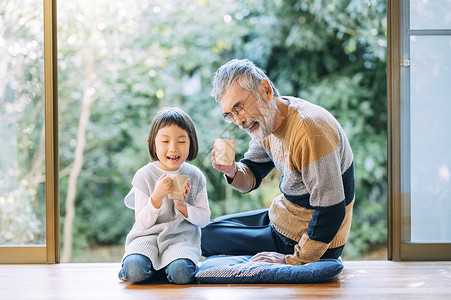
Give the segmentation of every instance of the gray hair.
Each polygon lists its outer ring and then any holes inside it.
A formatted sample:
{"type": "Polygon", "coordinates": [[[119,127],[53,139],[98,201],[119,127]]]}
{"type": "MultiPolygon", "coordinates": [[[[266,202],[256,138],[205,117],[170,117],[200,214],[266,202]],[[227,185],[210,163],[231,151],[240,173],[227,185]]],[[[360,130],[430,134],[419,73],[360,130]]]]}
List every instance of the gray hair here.
{"type": "Polygon", "coordinates": [[[219,101],[229,86],[230,86],[237,81],[242,88],[251,92],[255,95],[257,94],[260,83],[262,79],[267,79],[273,91],[274,96],[279,97],[279,92],[274,86],[271,80],[267,76],[264,71],[257,67],[254,63],[247,59],[237,60],[239,59],[234,59],[221,66],[216,72],[212,84],[211,96],[215,98],[216,101],[219,101]]]}

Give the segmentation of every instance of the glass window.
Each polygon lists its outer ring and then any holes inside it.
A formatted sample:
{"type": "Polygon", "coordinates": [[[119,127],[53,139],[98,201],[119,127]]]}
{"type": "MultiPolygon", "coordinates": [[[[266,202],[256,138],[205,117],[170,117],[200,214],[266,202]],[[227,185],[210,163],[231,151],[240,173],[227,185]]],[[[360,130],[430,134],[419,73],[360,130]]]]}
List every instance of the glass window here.
{"type": "Polygon", "coordinates": [[[451,1],[447,0],[410,0],[410,21],[411,29],[447,29],[451,28],[451,1]]]}
{"type": "Polygon", "coordinates": [[[451,120],[450,116],[451,110],[451,36],[410,36],[410,43],[410,91],[411,169],[411,241],[419,243],[435,243],[451,242],[451,120]]]}
{"type": "Polygon", "coordinates": [[[45,245],[45,184],[44,101],[43,36],[43,6],[41,1],[26,1],[2,1],[0,8],[0,140],[2,151],[0,158],[0,246],[11,245],[45,245]]]}

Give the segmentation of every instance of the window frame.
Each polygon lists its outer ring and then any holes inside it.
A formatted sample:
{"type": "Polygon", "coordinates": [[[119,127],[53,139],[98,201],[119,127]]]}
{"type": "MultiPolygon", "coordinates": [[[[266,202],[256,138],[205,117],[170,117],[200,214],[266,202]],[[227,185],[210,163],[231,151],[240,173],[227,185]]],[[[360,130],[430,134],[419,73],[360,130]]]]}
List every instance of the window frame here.
{"type": "Polygon", "coordinates": [[[59,185],[58,180],[59,176],[58,167],[58,106],[57,65],[57,33],[56,0],[43,0],[44,44],[44,91],[45,113],[45,180],[46,244],[44,245],[4,246],[0,246],[0,263],[58,263],[60,259],[59,234],[59,185]]]}
{"type": "Polygon", "coordinates": [[[409,0],[387,0],[387,97],[388,127],[388,233],[388,259],[393,260],[451,260],[451,243],[424,243],[404,242],[410,239],[410,152],[410,67],[410,54],[409,43],[411,35],[451,35],[451,30],[410,30],[409,25],[409,0]]]}

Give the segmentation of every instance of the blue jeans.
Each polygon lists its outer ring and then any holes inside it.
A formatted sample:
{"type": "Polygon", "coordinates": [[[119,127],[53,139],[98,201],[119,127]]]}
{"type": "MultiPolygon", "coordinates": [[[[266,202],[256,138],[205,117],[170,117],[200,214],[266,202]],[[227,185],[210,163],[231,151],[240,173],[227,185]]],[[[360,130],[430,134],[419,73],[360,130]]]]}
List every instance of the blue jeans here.
{"type": "MultiPolygon", "coordinates": [[[[282,253],[283,254],[293,254],[296,241],[284,236],[276,230],[269,220],[268,209],[261,209],[252,211],[233,214],[219,217],[211,221],[206,227],[202,228],[201,243],[202,255],[206,257],[214,255],[224,254],[229,255],[253,255],[265,251],[282,253]]],[[[321,258],[338,258],[342,253],[344,246],[327,250],[321,258]]]]}
{"type": "MultiPolygon", "coordinates": [[[[141,282],[150,280],[153,275],[156,275],[157,271],[152,268],[152,264],[149,258],[140,254],[131,254],[126,257],[123,262],[121,271],[119,273],[119,279],[121,280],[133,282],[141,282]]],[[[185,284],[193,282],[197,267],[193,262],[187,259],[177,259],[164,268],[164,271],[169,282],[176,284],[185,284]]]]}

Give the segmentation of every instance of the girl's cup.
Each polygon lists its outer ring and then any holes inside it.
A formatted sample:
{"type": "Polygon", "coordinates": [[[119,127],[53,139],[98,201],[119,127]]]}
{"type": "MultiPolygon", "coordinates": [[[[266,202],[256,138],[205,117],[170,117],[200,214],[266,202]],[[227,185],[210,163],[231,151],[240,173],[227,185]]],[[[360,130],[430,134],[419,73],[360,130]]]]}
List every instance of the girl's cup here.
{"type": "Polygon", "coordinates": [[[167,176],[171,178],[174,186],[174,191],[169,194],[169,198],[175,200],[182,200],[184,199],[183,194],[185,193],[185,189],[188,181],[188,177],[187,175],[173,174],[167,174],[167,176]]]}

